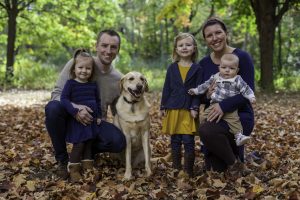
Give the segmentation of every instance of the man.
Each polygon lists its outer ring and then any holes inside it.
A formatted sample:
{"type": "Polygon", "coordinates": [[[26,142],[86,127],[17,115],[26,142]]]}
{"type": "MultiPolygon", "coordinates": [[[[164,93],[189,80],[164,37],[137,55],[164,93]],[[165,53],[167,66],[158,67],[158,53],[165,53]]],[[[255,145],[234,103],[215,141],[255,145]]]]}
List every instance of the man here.
{"type": "MultiPolygon", "coordinates": [[[[114,100],[116,100],[119,95],[120,90],[119,88],[119,84],[122,74],[113,67],[112,63],[119,52],[121,41],[121,39],[118,33],[112,30],[103,30],[98,35],[96,45],[96,49],[97,55],[94,59],[96,67],[95,72],[95,78],[100,91],[102,115],[106,120],[108,107],[109,105],[113,113],[114,111],[114,100]]],[[[51,99],[45,107],[46,120],[45,121],[46,127],[51,139],[55,153],[55,157],[58,163],[57,175],[64,179],[68,177],[67,166],[69,159],[66,147],[65,137],[66,135],[66,124],[68,117],[70,117],[60,103],[60,96],[63,88],[66,82],[69,78],[69,71],[74,59],[71,59],[64,67],[58,79],[55,87],[51,94],[51,99]]],[[[99,138],[94,141],[93,151],[94,153],[107,152],[113,152],[115,153],[120,152],[126,147],[126,141],[124,136],[120,130],[119,130],[111,124],[104,121],[99,126],[97,131],[101,133],[99,138]]],[[[76,120],[85,125],[91,123],[93,119],[90,113],[91,109],[86,106],[73,104],[75,107],[79,108],[79,112],[76,116],[76,120]]]]}

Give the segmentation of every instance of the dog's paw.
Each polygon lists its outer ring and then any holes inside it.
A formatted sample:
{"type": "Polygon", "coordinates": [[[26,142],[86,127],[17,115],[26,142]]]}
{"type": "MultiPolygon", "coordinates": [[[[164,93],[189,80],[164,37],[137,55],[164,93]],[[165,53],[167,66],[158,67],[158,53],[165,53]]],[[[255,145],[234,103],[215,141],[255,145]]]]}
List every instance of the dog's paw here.
{"type": "Polygon", "coordinates": [[[132,179],[133,178],[131,173],[129,172],[125,172],[123,180],[127,181],[132,179]]]}
{"type": "Polygon", "coordinates": [[[146,176],[148,177],[152,175],[152,171],[151,168],[146,168],[146,176]]]}

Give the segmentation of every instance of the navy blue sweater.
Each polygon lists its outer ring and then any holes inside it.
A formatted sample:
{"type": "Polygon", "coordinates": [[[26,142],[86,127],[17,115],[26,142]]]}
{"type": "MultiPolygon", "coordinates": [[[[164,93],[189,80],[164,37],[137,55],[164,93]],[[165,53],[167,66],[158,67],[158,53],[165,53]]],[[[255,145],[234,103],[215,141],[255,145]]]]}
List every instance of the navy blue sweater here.
{"type": "Polygon", "coordinates": [[[200,103],[200,98],[197,96],[192,96],[187,93],[188,89],[197,87],[197,85],[201,83],[202,79],[202,69],[199,64],[192,64],[192,65],[187,74],[185,81],[183,82],[179,69],[178,65],[177,63],[173,63],[168,67],[166,76],[162,93],[161,106],[161,110],[170,109],[187,109],[187,110],[191,109],[198,110],[200,103]]]}
{"type": "Polygon", "coordinates": [[[93,110],[93,113],[94,117],[101,118],[101,112],[99,94],[98,88],[95,82],[80,83],[72,79],[71,79],[66,82],[66,83],[62,92],[61,97],[61,102],[68,112],[70,114],[73,116],[77,115],[78,109],[73,107],[71,103],[71,102],[76,104],[85,105],[89,107],[93,110]]]}
{"type": "MultiPolygon", "coordinates": [[[[238,113],[243,127],[243,134],[250,135],[253,129],[254,125],[254,116],[252,107],[249,101],[240,94],[235,96],[228,98],[219,103],[221,108],[224,113],[233,111],[238,109],[238,113]]],[[[248,53],[239,49],[236,49],[232,52],[239,57],[239,74],[243,79],[251,88],[254,92],[254,68],[252,60],[248,53]]],[[[218,65],[213,62],[209,55],[208,55],[199,62],[203,69],[203,76],[202,83],[209,79],[211,75],[212,75],[218,72],[218,65]]],[[[208,106],[210,100],[203,98],[204,102],[208,106]]]]}

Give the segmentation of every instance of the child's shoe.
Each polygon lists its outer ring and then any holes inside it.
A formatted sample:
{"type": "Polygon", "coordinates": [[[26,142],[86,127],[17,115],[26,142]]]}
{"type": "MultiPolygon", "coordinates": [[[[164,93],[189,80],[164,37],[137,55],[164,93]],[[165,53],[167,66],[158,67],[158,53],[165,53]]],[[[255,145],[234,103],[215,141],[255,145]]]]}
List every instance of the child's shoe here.
{"type": "Polygon", "coordinates": [[[82,175],[81,174],[82,168],[81,163],[69,163],[68,166],[68,170],[70,174],[70,180],[72,183],[79,182],[80,179],[82,179],[82,175]]]}
{"type": "Polygon", "coordinates": [[[249,142],[251,138],[250,136],[246,136],[240,133],[236,134],[235,135],[235,141],[237,146],[241,146],[248,142],[248,140],[249,142]]]}
{"type": "Polygon", "coordinates": [[[95,160],[90,160],[86,159],[81,161],[83,170],[86,170],[84,171],[89,170],[93,169],[94,161],[95,160]]]}

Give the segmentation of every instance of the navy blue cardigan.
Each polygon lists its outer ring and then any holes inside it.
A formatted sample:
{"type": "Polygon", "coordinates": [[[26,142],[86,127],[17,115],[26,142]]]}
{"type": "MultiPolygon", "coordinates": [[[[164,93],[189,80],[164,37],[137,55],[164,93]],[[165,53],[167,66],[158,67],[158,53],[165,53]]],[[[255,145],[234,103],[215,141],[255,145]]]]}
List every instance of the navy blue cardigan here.
{"type": "MultiPolygon", "coordinates": [[[[233,111],[238,109],[238,113],[243,127],[243,134],[250,135],[253,129],[254,125],[254,116],[252,107],[249,101],[244,97],[240,94],[239,94],[232,97],[225,99],[221,102],[219,104],[221,108],[224,113],[233,111]]],[[[248,53],[237,48],[232,52],[239,57],[239,71],[238,73],[243,79],[251,88],[254,92],[254,68],[253,64],[252,59],[248,53]]],[[[218,72],[218,65],[211,60],[210,55],[208,55],[199,62],[202,67],[203,65],[203,82],[209,79],[210,76],[218,72]]],[[[209,104],[209,100],[203,98],[201,103],[205,103],[207,108],[209,104]]],[[[204,97],[207,95],[203,95],[204,97]]],[[[223,123],[225,122],[220,121],[223,123]]]]}
{"type": "Polygon", "coordinates": [[[179,68],[177,63],[172,63],[167,70],[165,81],[162,93],[161,105],[160,110],[171,109],[188,109],[198,110],[200,103],[200,96],[192,96],[187,93],[188,89],[197,87],[202,81],[203,74],[202,73],[202,67],[198,64],[194,63],[189,70],[186,77],[185,81],[183,83],[180,73],[179,68]]]}

